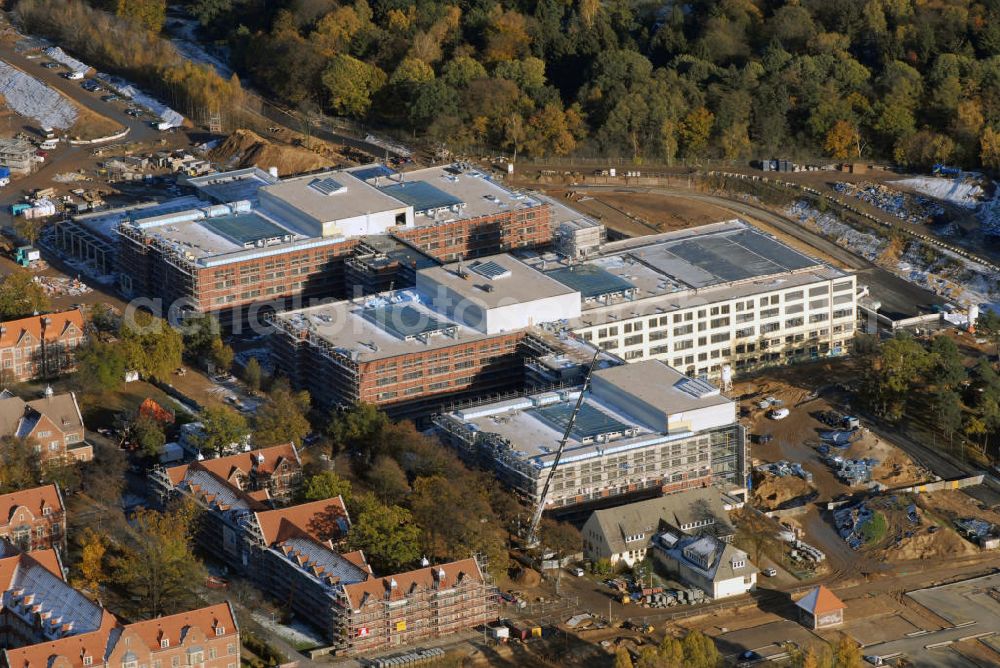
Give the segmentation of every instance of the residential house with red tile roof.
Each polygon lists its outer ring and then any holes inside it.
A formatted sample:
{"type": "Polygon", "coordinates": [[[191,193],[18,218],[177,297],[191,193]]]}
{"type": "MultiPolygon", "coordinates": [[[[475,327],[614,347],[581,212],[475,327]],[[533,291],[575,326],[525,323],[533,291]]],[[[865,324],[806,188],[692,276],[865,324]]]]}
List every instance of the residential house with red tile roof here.
{"type": "Polygon", "coordinates": [[[59,548],[65,548],[66,514],[61,494],[56,483],[43,486],[0,495],[0,539],[8,540],[21,550],[26,551],[59,548]]]}
{"type": "Polygon", "coordinates": [[[190,474],[197,479],[196,471],[211,476],[235,490],[253,494],[261,500],[287,501],[293,496],[302,480],[302,464],[293,443],[288,443],[213,459],[206,459],[168,469],[173,483],[178,484],[190,474]]]}
{"type": "Polygon", "coordinates": [[[54,461],[90,461],[93,457],[92,446],[85,441],[85,428],[75,393],[49,394],[39,399],[26,401],[5,390],[0,395],[0,436],[16,436],[30,442],[42,463],[54,461]]]}
{"type": "MultiPolygon", "coordinates": [[[[320,630],[338,654],[351,655],[372,650],[389,648],[400,641],[411,642],[437,637],[496,618],[496,592],[474,558],[375,580],[362,551],[342,553],[337,550],[351,530],[351,518],[341,497],[278,508],[264,490],[246,491],[246,462],[265,461],[270,469],[280,462],[273,452],[259,456],[257,451],[230,458],[203,461],[159,471],[153,476],[165,499],[179,494],[192,498],[207,510],[198,542],[275,599],[290,606],[295,614],[320,630]],[[398,613],[399,606],[412,601],[413,625],[410,633],[390,632],[370,622],[379,614],[385,615],[385,601],[398,613]],[[403,583],[389,598],[374,596],[391,582],[403,583]]],[[[404,620],[394,613],[391,617],[394,625],[404,620]]]]}
{"type": "Polygon", "coordinates": [[[21,382],[33,379],[52,377],[72,370],[75,366],[74,350],[83,342],[85,336],[83,316],[79,308],[62,312],[38,315],[0,323],[0,377],[9,382],[21,382]]]}

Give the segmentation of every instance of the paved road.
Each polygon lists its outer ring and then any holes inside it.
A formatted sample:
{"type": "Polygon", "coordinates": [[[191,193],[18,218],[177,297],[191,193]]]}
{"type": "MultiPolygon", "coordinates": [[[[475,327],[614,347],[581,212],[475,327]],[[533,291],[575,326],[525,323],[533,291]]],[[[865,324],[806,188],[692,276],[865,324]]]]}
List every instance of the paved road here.
{"type": "MultiPolygon", "coordinates": [[[[156,139],[160,133],[145,120],[131,117],[124,113],[125,105],[105,102],[100,97],[108,93],[90,93],[81,87],[81,81],[71,81],[58,75],[66,69],[50,70],[40,66],[47,58],[30,59],[15,50],[13,43],[2,42],[0,46],[0,59],[5,61],[64,94],[78,104],[100,115],[110,118],[121,125],[131,128],[126,141],[144,142],[156,139]]],[[[27,125],[34,123],[30,119],[26,119],[27,125]]]]}
{"type": "MultiPolygon", "coordinates": [[[[0,59],[24,71],[53,88],[62,92],[78,104],[129,128],[131,132],[121,141],[136,142],[152,142],[160,137],[160,133],[149,125],[148,121],[131,117],[124,113],[125,107],[119,103],[106,103],[100,99],[102,94],[90,93],[81,88],[79,81],[71,81],[60,77],[56,71],[41,67],[42,59],[29,59],[15,50],[13,44],[0,42],[0,59]]],[[[49,157],[35,172],[17,180],[0,194],[0,227],[10,226],[13,220],[9,212],[9,204],[22,200],[23,192],[51,186],[53,176],[62,172],[75,170],[90,160],[93,146],[74,146],[61,142],[58,148],[49,152],[49,157]]],[[[32,119],[25,119],[25,127],[35,127],[32,119]]]]}

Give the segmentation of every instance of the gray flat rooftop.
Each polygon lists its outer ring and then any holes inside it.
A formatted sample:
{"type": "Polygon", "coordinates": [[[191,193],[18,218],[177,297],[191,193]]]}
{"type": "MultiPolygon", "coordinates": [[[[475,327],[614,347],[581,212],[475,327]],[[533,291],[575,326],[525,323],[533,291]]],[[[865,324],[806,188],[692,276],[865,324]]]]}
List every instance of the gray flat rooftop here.
{"type": "Polygon", "coordinates": [[[405,203],[413,206],[415,213],[422,213],[432,210],[452,207],[464,204],[462,200],[446,192],[426,181],[411,180],[392,184],[378,188],[383,192],[388,194],[405,203]]]}
{"type": "Polygon", "coordinates": [[[406,207],[402,202],[343,170],[333,170],[326,172],[283,180],[278,183],[262,187],[260,192],[280,200],[319,221],[331,221],[363,216],[371,213],[400,210],[406,207]]]}
{"type": "Polygon", "coordinates": [[[312,339],[321,341],[339,353],[359,362],[367,362],[407,354],[445,348],[464,343],[491,338],[463,325],[450,321],[421,303],[419,295],[414,290],[400,290],[367,298],[362,302],[342,301],[276,314],[275,321],[279,326],[297,332],[308,331],[312,339]],[[383,316],[380,323],[379,312],[383,316]]]}
{"type": "Polygon", "coordinates": [[[561,268],[547,272],[545,275],[560,282],[567,286],[579,291],[584,300],[599,298],[609,295],[623,295],[633,292],[636,288],[629,280],[616,275],[596,264],[584,264],[561,268]]]}
{"type": "Polygon", "coordinates": [[[280,226],[255,212],[215,217],[203,220],[201,224],[211,231],[241,246],[267,240],[284,237],[290,233],[280,226]]]}
{"type": "Polygon", "coordinates": [[[73,220],[97,235],[110,240],[115,238],[115,230],[121,222],[139,217],[153,217],[186,210],[206,205],[206,202],[194,196],[184,196],[160,202],[151,202],[73,216],[73,220]]]}
{"type": "Polygon", "coordinates": [[[417,270],[441,265],[439,261],[412,247],[407,245],[388,235],[369,235],[364,237],[363,242],[368,247],[385,256],[383,260],[365,260],[375,266],[387,264],[393,262],[399,262],[417,270]]]}
{"type": "Polygon", "coordinates": [[[797,271],[819,265],[818,261],[808,257],[773,238],[749,228],[696,236],[681,240],[662,243],[631,253],[633,258],[690,287],[698,288],[797,271]]]}
{"type": "Polygon", "coordinates": [[[729,221],[693,228],[603,244],[600,255],[582,263],[570,264],[552,252],[518,251],[517,256],[527,264],[569,284],[579,286],[583,295],[583,317],[573,327],[610,322],[639,315],[653,315],[702,304],[739,298],[777,289],[794,287],[847,276],[840,270],[804,255],[739,221],[729,221]],[[627,295],[615,287],[626,283],[636,289],[627,295]],[[733,266],[737,259],[749,268],[733,266]],[[724,272],[728,280],[720,280],[724,272]]]}
{"type": "MultiPolygon", "coordinates": [[[[464,204],[458,213],[447,211],[439,213],[436,217],[420,214],[415,216],[415,224],[419,227],[495,214],[523,208],[537,207],[543,202],[536,196],[512,190],[494,180],[487,174],[475,169],[466,169],[453,165],[448,165],[412,171],[402,175],[404,182],[423,181],[464,204]]],[[[381,184],[386,185],[388,181],[383,180],[381,184]]]]}
{"type": "MultiPolygon", "coordinates": [[[[496,434],[510,444],[516,457],[523,460],[534,460],[539,467],[551,465],[565,430],[565,420],[555,418],[571,412],[579,395],[579,389],[558,392],[549,392],[456,411],[450,415],[478,431],[496,434]]],[[[587,392],[581,408],[585,423],[571,432],[562,461],[567,462],[597,457],[620,450],[626,450],[689,435],[670,436],[652,431],[587,392]],[[603,434],[614,434],[614,439],[604,443],[599,437],[603,434]],[[622,433],[625,428],[630,433],[622,433]]]]}
{"type": "Polygon", "coordinates": [[[259,188],[277,183],[279,179],[258,168],[248,168],[190,178],[186,181],[206,197],[219,203],[225,203],[242,200],[256,201],[259,188]]]}
{"type": "Polygon", "coordinates": [[[280,249],[288,247],[291,242],[306,240],[304,236],[282,226],[276,221],[267,217],[258,211],[246,213],[229,214],[198,219],[184,219],[187,214],[194,215],[198,210],[189,209],[172,213],[167,219],[162,216],[151,219],[136,217],[135,223],[142,227],[144,233],[192,261],[206,260],[236,253],[259,252],[263,251],[276,252],[280,249]],[[263,248],[247,248],[245,244],[252,244],[259,239],[277,240],[263,248]]]}
{"type": "Polygon", "coordinates": [[[645,360],[624,365],[595,370],[594,375],[634,397],[668,414],[674,414],[706,407],[731,403],[730,399],[721,394],[717,387],[695,378],[691,378],[662,362],[655,360],[645,360]]]}
{"type": "Polygon", "coordinates": [[[509,254],[503,254],[469,262],[456,262],[441,266],[424,269],[418,272],[418,287],[422,276],[444,286],[461,297],[491,308],[506,305],[516,301],[521,302],[574,293],[574,289],[533,269],[509,254]],[[464,276],[459,273],[460,266],[464,276]],[[492,288],[487,292],[485,286],[492,288]]]}

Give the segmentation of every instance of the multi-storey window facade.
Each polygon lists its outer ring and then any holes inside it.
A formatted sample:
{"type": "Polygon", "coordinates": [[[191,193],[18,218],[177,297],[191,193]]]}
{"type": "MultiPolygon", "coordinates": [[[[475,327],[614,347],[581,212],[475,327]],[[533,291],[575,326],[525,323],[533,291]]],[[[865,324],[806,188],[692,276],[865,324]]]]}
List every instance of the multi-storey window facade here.
{"type": "MultiPolygon", "coordinates": [[[[731,365],[736,372],[780,364],[845,354],[855,333],[856,311],[856,285],[853,275],[823,281],[807,288],[774,289],[767,292],[734,298],[705,305],[682,306],[669,315],[639,313],[627,319],[622,318],[614,325],[602,324],[582,325],[574,329],[576,335],[628,360],[660,359],[687,374],[718,376],[724,364],[731,365]]],[[[602,308],[585,311],[584,319],[600,320],[602,308]]],[[[649,299],[649,305],[637,304],[636,311],[656,308],[655,299],[649,299]]]]}

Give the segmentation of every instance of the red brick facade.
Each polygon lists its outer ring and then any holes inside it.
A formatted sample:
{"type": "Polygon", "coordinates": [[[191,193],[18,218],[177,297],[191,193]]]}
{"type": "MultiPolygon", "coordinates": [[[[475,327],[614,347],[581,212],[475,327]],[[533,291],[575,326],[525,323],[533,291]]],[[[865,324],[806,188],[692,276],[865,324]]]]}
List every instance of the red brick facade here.
{"type": "Polygon", "coordinates": [[[336,353],[326,354],[305,339],[295,339],[289,332],[277,332],[271,338],[277,366],[298,387],[308,390],[316,403],[322,405],[352,405],[359,402],[371,403],[401,415],[419,411],[423,408],[446,403],[462,395],[480,395],[506,391],[523,383],[524,368],[522,344],[525,332],[514,332],[466,342],[457,341],[454,345],[427,350],[416,348],[414,353],[358,363],[336,353]]]}
{"type": "Polygon", "coordinates": [[[437,259],[447,262],[507,252],[513,249],[545,245],[552,241],[551,207],[543,204],[538,206],[478,217],[396,230],[393,235],[437,259]]]}
{"type": "Polygon", "coordinates": [[[168,253],[144,240],[123,236],[119,258],[122,287],[125,294],[163,300],[164,309],[181,300],[200,312],[217,312],[245,306],[258,302],[286,302],[298,298],[340,296],[346,292],[344,285],[345,261],[358,242],[354,239],[315,248],[291,249],[284,253],[232,262],[214,267],[200,267],[194,264],[177,263],[168,253]]]}
{"type": "Polygon", "coordinates": [[[73,352],[84,340],[84,326],[82,313],[77,309],[26,318],[0,323],[0,368],[5,382],[21,382],[41,377],[50,377],[73,370],[75,364],[73,352]]]}
{"type": "Polygon", "coordinates": [[[60,492],[55,483],[47,486],[23,490],[0,496],[0,538],[7,540],[20,549],[26,551],[41,549],[62,548],[65,544],[66,516],[60,492]]]}

